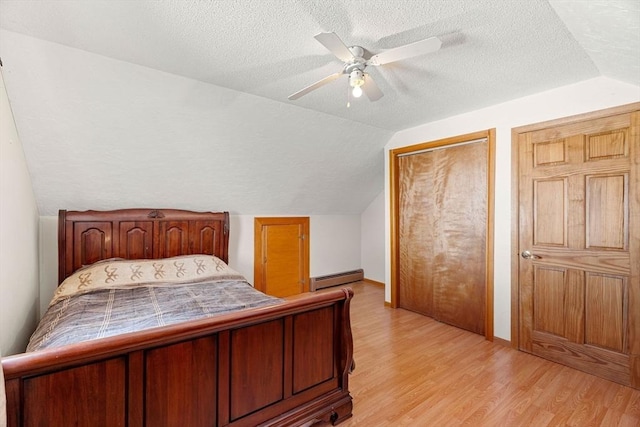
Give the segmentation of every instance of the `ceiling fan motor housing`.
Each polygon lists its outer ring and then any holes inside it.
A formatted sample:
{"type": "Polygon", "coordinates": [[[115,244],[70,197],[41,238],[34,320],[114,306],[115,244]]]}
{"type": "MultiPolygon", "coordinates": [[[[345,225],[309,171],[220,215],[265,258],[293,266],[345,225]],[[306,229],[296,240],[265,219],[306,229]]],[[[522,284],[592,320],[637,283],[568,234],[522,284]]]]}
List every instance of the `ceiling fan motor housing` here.
{"type": "Polygon", "coordinates": [[[349,83],[351,87],[358,87],[364,85],[364,71],[366,67],[366,61],[363,57],[365,52],[363,48],[359,46],[352,46],[347,49],[353,54],[353,59],[346,63],[344,67],[344,73],[349,75],[349,83]]]}
{"type": "Polygon", "coordinates": [[[352,46],[348,48],[354,57],[354,58],[359,59],[359,58],[364,60],[363,58],[365,50],[360,46],[352,46]]]}

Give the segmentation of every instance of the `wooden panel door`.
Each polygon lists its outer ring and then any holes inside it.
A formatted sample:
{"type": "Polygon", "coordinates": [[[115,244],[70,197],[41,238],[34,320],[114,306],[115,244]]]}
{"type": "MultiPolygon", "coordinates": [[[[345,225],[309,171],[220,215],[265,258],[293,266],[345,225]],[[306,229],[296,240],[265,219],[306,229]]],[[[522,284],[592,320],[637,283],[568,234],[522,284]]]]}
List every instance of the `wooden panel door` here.
{"type": "Polygon", "coordinates": [[[519,271],[519,347],[524,350],[623,384],[640,387],[640,176],[638,169],[640,162],[640,113],[608,114],[582,121],[565,123],[517,134],[519,158],[519,271]]]}
{"type": "Polygon", "coordinates": [[[273,296],[284,297],[309,291],[309,217],[289,217],[279,218],[267,217],[254,219],[254,279],[256,289],[273,296]]]}
{"type": "Polygon", "coordinates": [[[486,302],[486,263],[488,186],[487,182],[487,141],[480,141],[399,157],[399,261],[400,277],[398,301],[399,307],[418,312],[455,326],[480,334],[485,334],[486,302]]]}

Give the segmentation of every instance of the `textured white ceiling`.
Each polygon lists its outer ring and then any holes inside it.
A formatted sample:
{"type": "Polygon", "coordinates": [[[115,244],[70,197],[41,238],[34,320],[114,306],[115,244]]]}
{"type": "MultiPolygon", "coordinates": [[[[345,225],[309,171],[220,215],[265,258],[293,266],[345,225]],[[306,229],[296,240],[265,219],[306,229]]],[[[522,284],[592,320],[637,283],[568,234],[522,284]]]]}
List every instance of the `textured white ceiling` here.
{"type": "Polygon", "coordinates": [[[461,105],[470,110],[600,75],[592,60],[567,29],[547,1],[481,0],[458,0],[422,1],[411,0],[327,1],[292,0],[224,1],[73,1],[56,0],[52,1],[2,1],[1,26],[6,29],[132,63],[323,112],[395,131],[460,112],[461,105]],[[312,37],[322,31],[335,31],[347,45],[360,45],[374,53],[432,36],[442,36],[445,44],[439,52],[369,70],[386,96],[374,104],[363,98],[346,108],[347,81],[345,77],[294,102],[286,100],[288,95],[328,75],[341,70],[342,64],[312,37]]]}
{"type": "Polygon", "coordinates": [[[602,75],[636,85],[640,85],[640,0],[591,0],[587,1],[563,0],[551,0],[550,3],[575,38],[591,58],[602,75]]]}
{"type": "Polygon", "coordinates": [[[0,51],[8,91],[27,158],[41,214],[51,215],[61,208],[75,209],[141,206],[174,206],[198,209],[226,209],[245,214],[260,213],[323,214],[360,213],[383,188],[383,147],[394,131],[602,75],[640,86],[640,13],[637,0],[584,1],[538,0],[243,0],[196,1],[64,0],[19,1],[0,0],[0,51]],[[438,52],[369,70],[386,96],[372,104],[364,96],[347,107],[347,76],[292,102],[286,96],[340,69],[342,64],[312,37],[317,33],[335,31],[347,45],[361,45],[373,54],[432,36],[442,37],[444,47],[438,52]]]}

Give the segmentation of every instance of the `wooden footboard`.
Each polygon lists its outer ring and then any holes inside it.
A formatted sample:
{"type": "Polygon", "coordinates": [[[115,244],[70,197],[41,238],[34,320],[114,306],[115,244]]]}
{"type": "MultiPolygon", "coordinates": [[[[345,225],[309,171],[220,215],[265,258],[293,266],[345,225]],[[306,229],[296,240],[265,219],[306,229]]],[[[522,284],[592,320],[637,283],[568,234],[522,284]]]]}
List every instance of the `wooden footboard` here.
{"type": "Polygon", "coordinates": [[[351,416],[352,403],[348,388],[348,373],[352,363],[353,348],[350,324],[349,306],[353,293],[349,288],[320,293],[296,296],[279,305],[231,313],[211,318],[3,358],[2,363],[6,381],[8,426],[217,426],[300,425],[315,420],[325,420],[337,424],[351,416]]]}

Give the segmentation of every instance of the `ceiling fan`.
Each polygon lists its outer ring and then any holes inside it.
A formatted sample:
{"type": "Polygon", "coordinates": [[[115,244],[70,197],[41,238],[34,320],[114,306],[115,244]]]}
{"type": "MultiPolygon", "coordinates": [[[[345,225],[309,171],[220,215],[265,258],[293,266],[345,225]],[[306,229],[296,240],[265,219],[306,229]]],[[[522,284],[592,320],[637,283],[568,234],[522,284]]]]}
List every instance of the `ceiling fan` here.
{"type": "Polygon", "coordinates": [[[364,71],[369,66],[379,66],[405,59],[434,52],[440,49],[442,42],[438,37],[432,37],[391,49],[372,56],[368,59],[364,58],[365,52],[364,48],[357,46],[347,47],[335,33],[318,33],[315,38],[340,60],[344,62],[343,70],[330,75],[288,96],[288,100],[295,100],[324,85],[338,78],[344,74],[349,75],[349,84],[352,89],[352,95],[357,98],[364,92],[371,101],[376,101],[384,95],[369,74],[364,71]]]}

